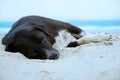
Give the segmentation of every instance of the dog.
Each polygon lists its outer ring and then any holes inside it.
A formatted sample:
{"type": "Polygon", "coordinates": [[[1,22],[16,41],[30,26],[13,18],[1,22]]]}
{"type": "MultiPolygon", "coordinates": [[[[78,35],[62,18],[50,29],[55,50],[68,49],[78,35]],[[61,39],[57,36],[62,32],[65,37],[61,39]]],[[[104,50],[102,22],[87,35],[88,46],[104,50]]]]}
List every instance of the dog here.
{"type": "Polygon", "coordinates": [[[27,16],[20,19],[15,23],[13,25],[10,31],[6,34],[2,40],[2,44],[6,46],[5,49],[5,51],[14,52],[19,52],[23,54],[25,56],[30,59],[58,59],[60,54],[59,55],[58,49],[61,49],[65,47],[75,47],[85,43],[92,42],[99,42],[103,40],[109,40],[110,38],[110,36],[109,35],[97,34],[99,35],[93,34],[89,34],[87,33],[83,30],[82,29],[75,26],[71,24],[56,20],[44,17],[38,16],[27,16]]]}

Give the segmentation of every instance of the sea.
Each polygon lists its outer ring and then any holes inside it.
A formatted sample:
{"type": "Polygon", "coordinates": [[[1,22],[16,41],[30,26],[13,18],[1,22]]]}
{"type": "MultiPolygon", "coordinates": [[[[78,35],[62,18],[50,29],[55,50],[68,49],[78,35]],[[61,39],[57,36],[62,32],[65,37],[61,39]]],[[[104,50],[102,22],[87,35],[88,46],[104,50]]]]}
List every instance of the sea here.
{"type": "MultiPolygon", "coordinates": [[[[75,20],[72,20],[68,21],[64,21],[66,22],[76,26],[82,29],[87,32],[92,33],[100,32],[111,33],[119,33],[120,31],[120,20],[103,20],[99,21],[101,20],[93,21],[85,21],[75,20]]],[[[3,35],[5,35],[11,28],[14,23],[15,22],[1,21],[0,24],[0,36],[3,35]]]]}

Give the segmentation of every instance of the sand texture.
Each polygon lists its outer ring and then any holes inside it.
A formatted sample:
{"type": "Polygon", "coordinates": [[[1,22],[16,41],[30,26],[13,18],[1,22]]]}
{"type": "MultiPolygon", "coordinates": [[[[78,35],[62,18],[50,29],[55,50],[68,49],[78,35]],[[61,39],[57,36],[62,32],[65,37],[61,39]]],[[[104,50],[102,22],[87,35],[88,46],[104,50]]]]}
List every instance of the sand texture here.
{"type": "MultiPolygon", "coordinates": [[[[112,33],[112,39],[111,39],[108,41],[104,41],[97,43],[92,43],[83,44],[77,47],[71,48],[66,48],[59,50],[60,54],[60,58],[57,60],[42,60],[28,59],[21,54],[19,53],[15,53],[5,52],[4,49],[5,48],[1,43],[0,46],[0,80],[120,80],[120,33],[112,33]]],[[[1,36],[0,41],[2,38],[1,36]]]]}

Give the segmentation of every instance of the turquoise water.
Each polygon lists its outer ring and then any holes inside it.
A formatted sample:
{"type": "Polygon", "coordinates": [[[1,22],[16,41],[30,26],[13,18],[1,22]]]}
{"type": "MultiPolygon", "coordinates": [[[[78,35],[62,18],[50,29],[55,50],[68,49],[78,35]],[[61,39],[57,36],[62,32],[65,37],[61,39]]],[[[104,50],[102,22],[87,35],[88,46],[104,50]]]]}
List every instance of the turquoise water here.
{"type": "Polygon", "coordinates": [[[14,22],[0,22],[0,28],[10,28],[12,26],[14,22]]]}
{"type": "Polygon", "coordinates": [[[94,21],[84,21],[74,20],[70,20],[72,21],[67,21],[75,25],[82,26],[102,26],[106,27],[113,26],[120,26],[120,20],[100,20],[96,21],[98,20],[94,21]]]}

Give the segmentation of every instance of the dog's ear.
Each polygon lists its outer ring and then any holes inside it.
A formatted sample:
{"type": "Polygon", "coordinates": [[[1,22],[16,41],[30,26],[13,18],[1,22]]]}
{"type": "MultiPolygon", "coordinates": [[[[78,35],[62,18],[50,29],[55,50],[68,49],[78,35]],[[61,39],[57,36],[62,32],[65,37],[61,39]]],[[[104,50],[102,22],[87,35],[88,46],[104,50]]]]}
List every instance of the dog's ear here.
{"type": "Polygon", "coordinates": [[[39,25],[35,23],[30,23],[30,25],[34,28],[39,30],[43,32],[47,35],[50,40],[50,41],[52,45],[55,41],[56,40],[52,37],[54,36],[51,36],[46,30],[45,32],[45,27],[43,25],[39,25]]]}

